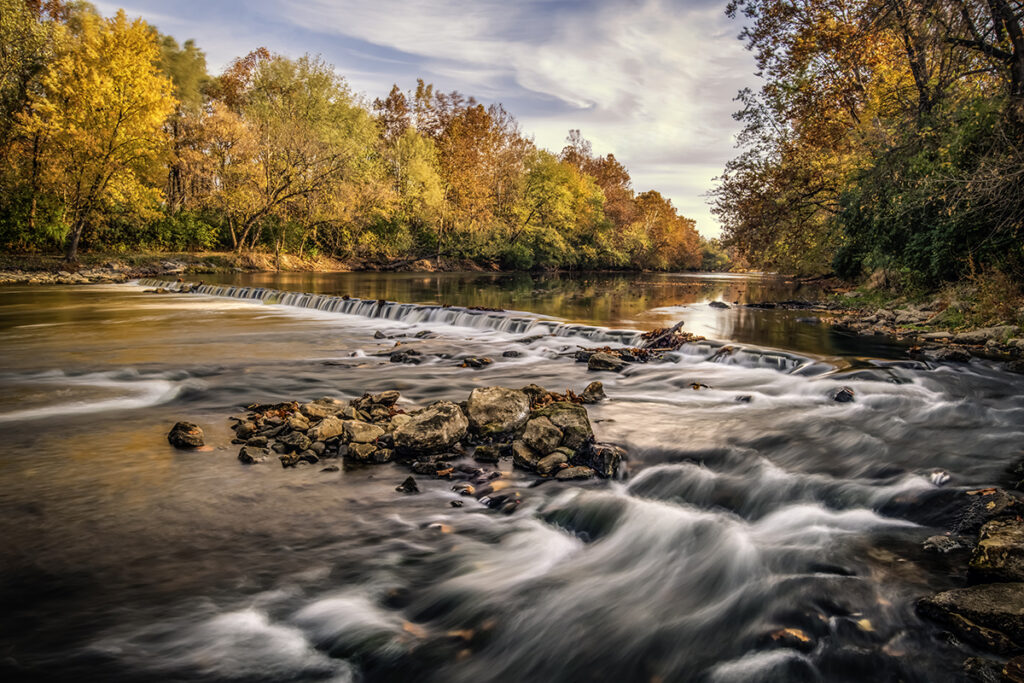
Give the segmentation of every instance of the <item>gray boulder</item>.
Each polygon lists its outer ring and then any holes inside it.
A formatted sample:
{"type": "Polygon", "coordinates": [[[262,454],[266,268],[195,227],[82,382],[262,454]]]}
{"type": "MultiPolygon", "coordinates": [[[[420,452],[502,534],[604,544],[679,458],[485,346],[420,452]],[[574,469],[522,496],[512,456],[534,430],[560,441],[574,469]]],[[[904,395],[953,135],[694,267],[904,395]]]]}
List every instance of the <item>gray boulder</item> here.
{"type": "Polygon", "coordinates": [[[522,436],[522,441],[533,450],[542,455],[547,455],[559,446],[563,437],[562,431],[552,423],[548,417],[537,417],[528,421],[522,436]]]}
{"type": "Polygon", "coordinates": [[[345,421],[345,429],[346,439],[351,442],[358,443],[372,443],[385,434],[385,431],[381,427],[361,421],[354,420],[352,421],[345,421]]]}
{"type": "Polygon", "coordinates": [[[473,389],[467,402],[467,410],[470,426],[474,432],[489,435],[509,433],[518,429],[525,423],[529,416],[530,406],[530,399],[524,392],[498,386],[473,389]]]}
{"type": "Polygon", "coordinates": [[[394,431],[394,442],[396,447],[403,451],[413,453],[428,453],[444,451],[456,443],[467,434],[469,424],[467,418],[458,405],[445,401],[441,401],[410,415],[412,416],[394,431]]]}
{"type": "Polygon", "coordinates": [[[620,372],[627,366],[627,362],[614,355],[602,352],[597,352],[590,356],[588,361],[588,369],[595,371],[603,371],[620,372]]]}
{"type": "Polygon", "coordinates": [[[983,328],[957,334],[954,338],[954,342],[961,344],[983,344],[992,339],[998,342],[1001,342],[1016,335],[1018,330],[1016,327],[1007,325],[983,328]]]}
{"type": "Polygon", "coordinates": [[[512,447],[513,464],[523,469],[532,470],[536,469],[540,459],[537,453],[535,452],[521,440],[514,441],[512,447]]]}
{"type": "Polygon", "coordinates": [[[243,446],[240,450],[238,457],[239,461],[245,464],[256,464],[266,461],[270,456],[270,451],[265,448],[260,448],[249,446],[243,446]]]}
{"type": "Polygon", "coordinates": [[[534,412],[533,417],[546,417],[563,432],[562,445],[577,451],[582,445],[593,438],[593,431],[586,410],[583,406],[560,400],[534,412]]]}
{"type": "Polygon", "coordinates": [[[537,462],[536,469],[539,474],[547,476],[560,469],[562,465],[567,464],[569,459],[565,453],[557,451],[541,459],[537,462]]]}

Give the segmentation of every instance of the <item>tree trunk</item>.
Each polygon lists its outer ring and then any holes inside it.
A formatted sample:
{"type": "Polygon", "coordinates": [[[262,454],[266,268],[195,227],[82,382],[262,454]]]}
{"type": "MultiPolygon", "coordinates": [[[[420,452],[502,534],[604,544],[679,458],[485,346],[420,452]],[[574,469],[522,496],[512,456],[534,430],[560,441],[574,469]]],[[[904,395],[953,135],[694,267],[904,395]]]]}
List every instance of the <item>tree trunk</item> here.
{"type": "Polygon", "coordinates": [[[68,235],[65,252],[65,262],[75,262],[77,258],[79,243],[84,226],[81,221],[76,221],[73,225],[68,235]]]}

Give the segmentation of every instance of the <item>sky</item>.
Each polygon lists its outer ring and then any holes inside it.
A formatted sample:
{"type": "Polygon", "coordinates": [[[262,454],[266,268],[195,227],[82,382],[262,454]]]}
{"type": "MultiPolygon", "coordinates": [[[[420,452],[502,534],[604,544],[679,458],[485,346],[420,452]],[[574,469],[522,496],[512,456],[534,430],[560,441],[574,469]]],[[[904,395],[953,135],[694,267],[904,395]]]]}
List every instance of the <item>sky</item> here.
{"type": "Polygon", "coordinates": [[[322,55],[368,101],[385,96],[393,84],[410,91],[420,77],[444,91],[458,90],[485,103],[500,102],[519,120],[521,129],[541,147],[559,152],[570,129],[580,129],[599,155],[611,153],[629,169],[636,191],[655,189],[671,199],[681,214],[695,219],[702,235],[715,237],[720,231],[704,196],[735,151],[734,95],[743,87],[757,87],[753,58],[737,38],[741,24],[724,16],[724,0],[206,0],[113,0],[93,3],[107,16],[123,7],[129,16],[139,16],[182,42],[191,37],[206,54],[210,73],[219,73],[231,60],[261,46],[294,58],[306,53],[322,55]]]}

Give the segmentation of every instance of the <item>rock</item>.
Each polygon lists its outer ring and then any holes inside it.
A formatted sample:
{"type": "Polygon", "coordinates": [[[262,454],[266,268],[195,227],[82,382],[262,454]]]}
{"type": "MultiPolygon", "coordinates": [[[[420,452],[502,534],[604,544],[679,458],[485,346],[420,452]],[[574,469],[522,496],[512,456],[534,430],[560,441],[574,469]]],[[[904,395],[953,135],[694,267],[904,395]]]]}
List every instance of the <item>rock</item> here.
{"type": "Polygon", "coordinates": [[[351,458],[362,461],[368,461],[375,455],[377,448],[374,444],[368,443],[353,443],[349,445],[348,453],[351,458]]]}
{"type": "Polygon", "coordinates": [[[284,436],[279,437],[275,445],[279,444],[285,447],[286,452],[301,452],[309,449],[313,441],[305,434],[300,432],[292,432],[284,436]]]}
{"type": "Polygon", "coordinates": [[[520,357],[523,355],[520,351],[514,350],[507,350],[502,353],[502,356],[508,358],[515,358],[520,357]]]}
{"type": "Polygon", "coordinates": [[[463,482],[456,485],[452,487],[452,490],[460,495],[465,496],[471,496],[475,495],[476,491],[475,487],[468,483],[463,482]]]}
{"type": "Polygon", "coordinates": [[[300,457],[298,453],[287,453],[279,455],[279,459],[283,468],[295,467],[300,462],[300,457]]]}
{"type": "Polygon", "coordinates": [[[930,341],[950,339],[953,337],[953,334],[947,331],[937,331],[935,332],[930,332],[919,335],[921,339],[930,341]]]}
{"type": "Polygon", "coordinates": [[[924,352],[925,357],[936,362],[951,362],[964,363],[969,362],[972,357],[970,353],[965,350],[957,348],[944,347],[939,349],[929,349],[924,352]]]}
{"type": "Polygon", "coordinates": [[[450,463],[443,461],[426,462],[422,461],[413,462],[410,468],[415,474],[436,476],[439,471],[450,469],[451,465],[450,463]]]}
{"type": "Polygon", "coordinates": [[[309,449],[319,456],[324,457],[324,453],[327,451],[326,443],[322,441],[314,441],[309,449]]]}
{"type": "Polygon", "coordinates": [[[513,464],[521,468],[529,470],[535,470],[540,459],[538,455],[521,440],[515,440],[512,446],[513,464]]]}
{"type": "Polygon", "coordinates": [[[475,432],[484,435],[495,435],[508,433],[517,430],[525,424],[529,416],[530,408],[530,398],[521,391],[498,386],[475,388],[471,393],[466,405],[470,428],[475,432]]]}
{"type": "Polygon", "coordinates": [[[536,465],[536,469],[539,474],[546,476],[559,469],[564,464],[568,464],[569,458],[563,453],[557,451],[539,460],[536,465]]]}
{"type": "Polygon", "coordinates": [[[586,410],[583,406],[563,401],[559,401],[551,404],[533,413],[533,417],[546,417],[564,433],[561,445],[577,451],[583,444],[593,438],[593,433],[586,410]]]}
{"type": "Polygon", "coordinates": [[[414,494],[420,492],[417,483],[413,477],[409,476],[395,489],[396,491],[407,494],[414,494]]]}
{"type": "Polygon", "coordinates": [[[589,467],[583,466],[575,466],[562,469],[556,473],[555,478],[559,480],[581,480],[595,477],[595,471],[589,467]]]}
{"type": "Polygon", "coordinates": [[[922,547],[925,551],[936,552],[944,554],[958,550],[968,548],[967,542],[961,536],[939,535],[935,535],[928,538],[923,542],[922,547]]]}
{"type": "Polygon", "coordinates": [[[588,360],[588,370],[597,371],[603,371],[620,372],[628,365],[625,361],[618,357],[604,352],[598,352],[591,355],[588,360]]]}
{"type": "Polygon", "coordinates": [[[194,449],[204,446],[204,432],[199,426],[193,423],[183,421],[175,424],[167,435],[168,442],[177,449],[194,449]]]}
{"type": "Polygon", "coordinates": [[[834,401],[843,403],[854,401],[854,391],[852,388],[844,386],[835,392],[832,397],[834,401]]]}
{"type": "Polygon", "coordinates": [[[1024,683],[1024,656],[1016,656],[1007,661],[1003,667],[1001,672],[1006,680],[1012,683],[1024,683]]]}
{"type": "Polygon", "coordinates": [[[583,451],[573,460],[573,464],[589,466],[601,476],[605,478],[613,478],[617,473],[621,463],[626,457],[624,449],[608,444],[596,444],[590,448],[583,451]]]}
{"type": "Polygon", "coordinates": [[[346,405],[344,403],[336,399],[325,397],[299,406],[299,412],[303,415],[309,418],[323,418],[338,415],[346,405]]]}
{"type": "Polygon", "coordinates": [[[311,439],[315,441],[323,441],[340,436],[345,433],[345,427],[346,421],[332,416],[325,418],[318,424],[311,426],[306,434],[311,439]]]}
{"type": "Polygon", "coordinates": [[[449,503],[450,506],[454,508],[459,508],[463,507],[464,503],[460,500],[451,500],[449,503]]]}
{"type": "Polygon", "coordinates": [[[990,339],[1001,342],[1016,335],[1018,330],[1015,326],[1008,325],[1004,325],[973,330],[956,334],[953,339],[954,343],[974,345],[986,343],[990,339]]]}
{"type": "Polygon", "coordinates": [[[946,591],[933,596],[920,599],[917,603],[917,610],[921,615],[939,622],[958,636],[977,646],[999,654],[1011,654],[1024,650],[1024,583],[995,583],[946,591]]]}
{"type": "Polygon", "coordinates": [[[972,535],[978,532],[985,523],[998,518],[1016,515],[1020,509],[1019,501],[1016,497],[1001,489],[990,488],[966,492],[969,502],[952,529],[953,534],[972,535]]]}
{"type": "Polygon", "coordinates": [[[315,464],[319,462],[319,458],[315,452],[311,450],[307,450],[298,455],[298,460],[306,462],[310,464],[315,464]]]}
{"type": "Polygon", "coordinates": [[[494,463],[498,462],[500,458],[506,455],[509,447],[506,445],[483,444],[476,447],[473,454],[473,459],[479,462],[494,463]]]}
{"type": "Polygon", "coordinates": [[[971,557],[968,576],[971,581],[976,583],[995,582],[1024,582],[1024,522],[1015,519],[989,521],[981,528],[978,543],[971,557]]]}
{"type": "Polygon", "coordinates": [[[330,465],[319,470],[323,473],[336,472],[340,471],[340,468],[336,465],[330,465]]]}
{"type": "Polygon", "coordinates": [[[584,403],[589,404],[593,404],[598,402],[607,398],[601,381],[593,381],[585,388],[581,395],[584,403]]]}
{"type": "Polygon", "coordinates": [[[708,306],[712,308],[723,309],[728,309],[731,307],[726,303],[718,300],[709,302],[708,306]]]}
{"type": "Polygon", "coordinates": [[[289,447],[282,443],[278,442],[271,443],[271,448],[274,453],[281,454],[287,453],[290,450],[289,447]]]}
{"type": "Polygon", "coordinates": [[[392,461],[394,453],[393,449],[377,447],[376,451],[371,455],[373,462],[380,464],[392,461]]]}
{"type": "Polygon", "coordinates": [[[382,339],[386,338],[386,335],[380,330],[376,330],[373,335],[374,339],[382,339]]]}
{"type": "Polygon", "coordinates": [[[245,441],[245,445],[254,447],[259,448],[266,448],[268,445],[268,438],[264,436],[255,436],[250,438],[245,441]]]}
{"type": "Polygon", "coordinates": [[[384,406],[393,406],[400,398],[400,392],[395,390],[390,390],[381,393],[372,395],[371,400],[375,403],[384,406]]]}
{"type": "Polygon", "coordinates": [[[310,426],[308,420],[299,415],[294,415],[287,420],[287,426],[294,431],[306,432],[310,426]]]}
{"type": "Polygon", "coordinates": [[[749,395],[737,395],[734,400],[737,402],[748,403],[752,402],[753,397],[749,395]]]}
{"type": "Polygon", "coordinates": [[[245,464],[257,464],[265,461],[270,458],[270,453],[269,449],[250,446],[242,446],[239,452],[238,457],[239,461],[245,464]]]}
{"type": "Polygon", "coordinates": [[[463,359],[460,367],[477,368],[482,368],[493,363],[492,358],[482,357],[474,357],[470,356],[463,359]]]}
{"type": "Polygon", "coordinates": [[[548,417],[538,417],[529,420],[522,435],[522,441],[531,449],[541,455],[547,455],[560,445],[563,437],[562,431],[552,423],[548,417]]]}
{"type": "Polygon", "coordinates": [[[400,413],[392,416],[386,428],[389,433],[392,433],[400,427],[408,422],[412,419],[411,415],[404,413],[400,413]]]}
{"type": "Polygon", "coordinates": [[[376,425],[360,421],[344,421],[346,438],[349,442],[360,443],[372,443],[385,434],[384,429],[376,425]]]}
{"type": "Polygon", "coordinates": [[[257,430],[256,424],[248,420],[237,423],[234,427],[237,437],[245,439],[254,434],[257,430]]]}
{"type": "Polygon", "coordinates": [[[413,349],[408,351],[400,351],[391,354],[389,360],[392,363],[419,364],[422,362],[422,358],[417,355],[412,353],[413,349]]]}
{"type": "Polygon", "coordinates": [[[394,442],[397,448],[405,452],[420,453],[432,453],[446,450],[465,436],[468,430],[469,422],[457,404],[441,400],[422,410],[418,411],[394,431],[394,442]]]}

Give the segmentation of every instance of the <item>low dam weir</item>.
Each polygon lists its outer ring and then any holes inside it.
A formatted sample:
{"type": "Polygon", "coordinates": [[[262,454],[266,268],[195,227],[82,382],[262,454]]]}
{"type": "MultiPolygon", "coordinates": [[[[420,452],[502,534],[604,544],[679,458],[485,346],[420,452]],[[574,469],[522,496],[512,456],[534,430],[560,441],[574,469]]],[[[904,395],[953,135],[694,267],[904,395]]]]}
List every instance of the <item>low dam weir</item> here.
{"type": "MultiPolygon", "coordinates": [[[[525,336],[548,335],[559,338],[572,338],[603,345],[640,346],[644,342],[642,332],[563,322],[559,320],[531,317],[520,312],[480,310],[458,306],[405,303],[391,301],[281,290],[269,288],[223,285],[141,278],[137,282],[138,286],[163,289],[173,292],[204,295],[277,305],[426,327],[458,327],[476,330],[491,330],[508,336],[525,336]]],[[[834,370],[832,366],[804,356],[773,350],[748,348],[713,340],[702,340],[683,345],[677,352],[683,357],[755,368],[768,368],[788,374],[817,375],[834,370]],[[721,353],[728,346],[729,352],[721,353]]]]}

